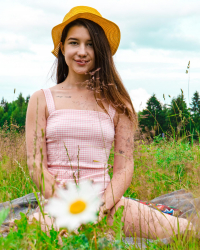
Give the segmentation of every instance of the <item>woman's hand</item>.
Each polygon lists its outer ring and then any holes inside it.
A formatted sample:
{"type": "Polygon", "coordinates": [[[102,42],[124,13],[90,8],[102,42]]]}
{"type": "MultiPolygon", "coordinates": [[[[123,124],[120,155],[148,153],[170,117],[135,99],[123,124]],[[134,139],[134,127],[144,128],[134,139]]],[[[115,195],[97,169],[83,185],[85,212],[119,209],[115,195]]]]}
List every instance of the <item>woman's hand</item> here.
{"type": "Polygon", "coordinates": [[[109,215],[110,211],[111,210],[107,209],[104,202],[102,202],[102,204],[99,208],[99,213],[98,220],[94,222],[95,224],[99,222],[107,215],[109,215]]]}

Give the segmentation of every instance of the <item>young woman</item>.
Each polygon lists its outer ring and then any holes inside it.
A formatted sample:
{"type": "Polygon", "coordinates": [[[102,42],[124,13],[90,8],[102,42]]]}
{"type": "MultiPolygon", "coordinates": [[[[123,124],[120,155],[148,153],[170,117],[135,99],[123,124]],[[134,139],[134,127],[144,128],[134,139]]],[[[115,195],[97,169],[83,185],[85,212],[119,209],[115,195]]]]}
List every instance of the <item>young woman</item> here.
{"type": "MultiPolygon", "coordinates": [[[[174,216],[168,215],[132,200],[122,196],[131,183],[133,171],[133,141],[134,131],[137,126],[137,116],[128,93],[125,88],[116,70],[112,57],[117,50],[120,40],[120,30],[116,24],[102,17],[98,11],[92,8],[84,6],[79,6],[72,9],[64,18],[63,22],[53,28],[52,33],[54,48],[52,52],[57,58],[57,85],[49,89],[43,89],[36,92],[31,96],[27,112],[26,127],[26,133],[28,164],[31,176],[38,187],[42,187],[45,198],[51,197],[58,187],[65,185],[70,181],[86,179],[90,179],[95,183],[102,184],[102,200],[104,205],[100,207],[100,219],[104,216],[105,210],[110,211],[109,222],[112,223],[112,216],[119,207],[124,205],[124,215],[123,219],[125,223],[124,232],[128,236],[136,234],[146,238],[167,237],[178,231],[178,223],[181,232],[187,229],[188,223],[187,219],[178,219],[174,216]],[[107,162],[113,142],[115,151],[113,171],[113,177],[110,181],[107,162]],[[44,184],[40,179],[43,171],[44,184]]],[[[37,214],[33,215],[38,218],[37,214]]]]}

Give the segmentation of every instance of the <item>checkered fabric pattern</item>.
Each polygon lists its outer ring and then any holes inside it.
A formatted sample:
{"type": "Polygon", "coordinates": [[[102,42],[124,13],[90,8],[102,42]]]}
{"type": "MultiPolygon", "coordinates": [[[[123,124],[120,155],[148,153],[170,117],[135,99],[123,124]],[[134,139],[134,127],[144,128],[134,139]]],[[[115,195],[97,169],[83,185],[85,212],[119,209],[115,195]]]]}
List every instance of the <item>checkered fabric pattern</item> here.
{"type": "Polygon", "coordinates": [[[47,157],[48,170],[56,179],[60,186],[70,181],[74,181],[75,177],[77,182],[84,179],[91,179],[94,183],[98,183],[102,185],[102,194],[110,181],[110,178],[108,172],[108,160],[110,152],[114,139],[115,131],[113,119],[115,114],[115,109],[109,104],[109,115],[103,112],[88,110],[64,109],[56,110],[52,94],[50,89],[42,89],[45,95],[49,116],[47,120],[46,133],[47,157]]]}

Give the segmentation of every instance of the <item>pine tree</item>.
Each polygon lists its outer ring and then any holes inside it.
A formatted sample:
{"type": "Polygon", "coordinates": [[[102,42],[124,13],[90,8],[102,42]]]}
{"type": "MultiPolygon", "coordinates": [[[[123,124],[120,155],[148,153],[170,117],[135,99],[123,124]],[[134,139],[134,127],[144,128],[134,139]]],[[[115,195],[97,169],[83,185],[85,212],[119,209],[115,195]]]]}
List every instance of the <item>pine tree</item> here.
{"type": "Polygon", "coordinates": [[[154,93],[148,100],[146,109],[139,113],[139,123],[142,128],[143,126],[143,129],[144,131],[146,126],[150,131],[153,130],[155,131],[155,135],[159,134],[163,132],[163,127],[165,126],[166,116],[166,112],[163,112],[163,110],[162,105],[156,97],[154,93]]]}
{"type": "Polygon", "coordinates": [[[170,123],[172,127],[173,131],[178,132],[176,131],[186,130],[186,127],[188,123],[189,117],[189,111],[182,91],[181,94],[177,97],[172,99],[171,104],[169,110],[169,117],[170,123]]]}
{"type": "Polygon", "coordinates": [[[1,104],[2,108],[3,106],[4,112],[8,112],[9,107],[8,102],[3,98],[5,97],[2,97],[1,104]]]}
{"type": "Polygon", "coordinates": [[[192,103],[190,104],[191,108],[191,111],[195,113],[200,113],[200,96],[198,91],[196,91],[193,96],[192,99],[192,103]]]}
{"type": "Polygon", "coordinates": [[[25,103],[28,104],[30,97],[30,96],[29,94],[26,98],[25,103]]]}
{"type": "Polygon", "coordinates": [[[18,108],[22,108],[22,107],[25,102],[24,96],[23,98],[21,91],[17,99],[17,101],[16,101],[18,106],[20,107],[18,108]]]}
{"type": "Polygon", "coordinates": [[[196,140],[198,136],[199,138],[200,128],[200,96],[198,92],[199,91],[196,91],[193,96],[192,99],[192,103],[190,104],[192,113],[192,117],[191,128],[194,133],[194,137],[196,140]]]}
{"type": "Polygon", "coordinates": [[[1,104],[1,106],[4,106],[5,101],[4,98],[5,97],[2,97],[1,104]]]}

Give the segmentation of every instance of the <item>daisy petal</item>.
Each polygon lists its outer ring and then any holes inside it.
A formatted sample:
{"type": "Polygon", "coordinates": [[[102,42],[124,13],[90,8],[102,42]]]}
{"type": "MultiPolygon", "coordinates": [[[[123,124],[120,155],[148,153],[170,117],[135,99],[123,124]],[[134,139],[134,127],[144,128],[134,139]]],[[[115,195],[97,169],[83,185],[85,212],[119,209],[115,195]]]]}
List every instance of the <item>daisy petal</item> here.
{"type": "Polygon", "coordinates": [[[101,185],[94,184],[92,185],[90,181],[86,180],[80,182],[78,187],[73,183],[69,182],[67,186],[68,186],[68,190],[60,189],[57,190],[58,198],[50,198],[45,208],[50,214],[56,218],[56,223],[58,227],[63,227],[67,228],[71,231],[78,228],[82,223],[94,222],[97,218],[97,212],[101,203],[99,194],[98,194],[101,189],[101,185]]]}

